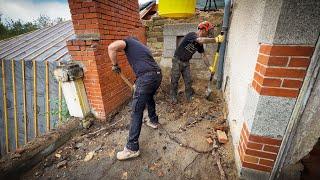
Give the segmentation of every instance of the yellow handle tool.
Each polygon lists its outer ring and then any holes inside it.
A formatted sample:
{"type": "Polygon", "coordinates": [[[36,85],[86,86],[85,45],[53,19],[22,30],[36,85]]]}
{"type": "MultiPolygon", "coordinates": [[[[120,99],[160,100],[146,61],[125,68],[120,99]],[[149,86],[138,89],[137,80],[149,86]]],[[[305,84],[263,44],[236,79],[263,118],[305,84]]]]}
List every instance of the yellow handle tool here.
{"type": "Polygon", "coordinates": [[[119,73],[120,76],[123,80],[130,88],[133,92],[134,91],[134,87],[135,88],[133,84],[126,78],[122,72],[119,73]]]}
{"type": "Polygon", "coordinates": [[[211,87],[211,83],[213,79],[213,77],[216,71],[219,57],[219,53],[221,42],[218,42],[218,46],[216,51],[214,55],[212,64],[209,68],[210,74],[210,78],[208,84],[208,86],[206,92],[206,98],[209,99],[210,99],[210,96],[212,91],[211,87]]]}

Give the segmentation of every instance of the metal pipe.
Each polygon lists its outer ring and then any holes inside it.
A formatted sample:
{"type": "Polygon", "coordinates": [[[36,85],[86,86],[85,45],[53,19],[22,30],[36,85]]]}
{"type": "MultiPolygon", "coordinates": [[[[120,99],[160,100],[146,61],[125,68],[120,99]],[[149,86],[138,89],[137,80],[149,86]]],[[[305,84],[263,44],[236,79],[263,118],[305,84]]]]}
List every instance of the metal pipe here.
{"type": "Polygon", "coordinates": [[[46,114],[45,112],[46,118],[46,126],[47,124],[46,128],[48,132],[50,129],[50,112],[49,97],[49,66],[48,61],[45,61],[45,73],[46,89],[46,114]]]}
{"type": "Polygon", "coordinates": [[[6,98],[7,100],[6,93],[6,85],[5,68],[5,63],[3,58],[2,60],[2,78],[3,100],[4,118],[5,134],[6,138],[5,136],[5,142],[6,152],[8,153],[10,149],[9,145],[9,141],[8,124],[8,118],[7,109],[7,105],[6,98]]]}
{"type": "Polygon", "coordinates": [[[223,31],[225,40],[222,42],[220,51],[219,52],[219,59],[217,77],[217,83],[216,85],[217,89],[221,89],[223,79],[224,63],[225,50],[226,48],[228,31],[229,25],[229,21],[231,5],[231,0],[225,0],[225,3],[223,20],[222,33],[223,31]]]}
{"type": "Polygon", "coordinates": [[[14,115],[15,135],[15,147],[17,148],[19,147],[18,136],[18,131],[19,127],[18,129],[17,114],[17,108],[16,91],[16,87],[15,83],[16,85],[15,76],[15,61],[13,60],[11,60],[11,64],[12,80],[13,97],[13,107],[14,113],[13,111],[14,115]]]}
{"type": "Polygon", "coordinates": [[[36,62],[35,60],[31,61],[33,62],[33,91],[34,89],[33,98],[33,103],[34,119],[34,134],[36,138],[38,135],[38,127],[37,110],[37,73],[36,62]]]}
{"type": "Polygon", "coordinates": [[[28,125],[27,118],[26,101],[26,92],[25,75],[25,61],[23,60],[21,61],[22,75],[22,83],[23,99],[23,111],[24,127],[24,135],[25,133],[24,137],[25,145],[28,141],[28,131],[27,129],[28,125]]]}

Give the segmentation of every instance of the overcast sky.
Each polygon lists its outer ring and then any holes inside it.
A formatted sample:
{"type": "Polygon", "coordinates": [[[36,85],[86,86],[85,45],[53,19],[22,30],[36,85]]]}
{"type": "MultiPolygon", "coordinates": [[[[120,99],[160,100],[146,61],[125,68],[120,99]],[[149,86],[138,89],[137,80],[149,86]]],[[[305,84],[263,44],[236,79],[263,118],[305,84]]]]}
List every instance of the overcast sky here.
{"type": "MultiPolygon", "coordinates": [[[[16,20],[20,19],[25,22],[30,21],[32,21],[36,19],[42,14],[48,15],[50,17],[54,19],[58,17],[61,17],[67,20],[71,19],[67,0],[0,0],[0,13],[3,14],[3,17],[16,20]]],[[[150,0],[139,0],[139,4],[145,2],[150,0]]]]}

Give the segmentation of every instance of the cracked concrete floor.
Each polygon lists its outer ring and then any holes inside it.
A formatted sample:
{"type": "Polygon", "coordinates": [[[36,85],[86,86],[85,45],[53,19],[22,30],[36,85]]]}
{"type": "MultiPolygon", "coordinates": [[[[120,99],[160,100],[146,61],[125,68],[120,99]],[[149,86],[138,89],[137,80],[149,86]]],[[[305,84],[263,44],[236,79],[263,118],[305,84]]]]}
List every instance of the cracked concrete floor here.
{"type": "MultiPolygon", "coordinates": [[[[125,106],[109,123],[105,124],[96,123],[88,130],[84,130],[78,134],[72,139],[49,156],[31,170],[23,175],[21,179],[220,179],[220,174],[216,162],[211,154],[212,146],[205,140],[210,136],[215,138],[213,127],[225,123],[222,111],[223,102],[216,92],[212,102],[205,100],[204,96],[206,81],[197,81],[194,86],[196,94],[194,100],[190,103],[186,102],[183,93],[179,94],[180,102],[177,106],[169,103],[168,95],[164,92],[168,92],[167,85],[163,83],[156,97],[157,111],[162,125],[160,129],[155,130],[143,125],[140,140],[140,147],[141,155],[137,158],[126,161],[117,161],[115,157],[117,151],[121,150],[124,146],[127,138],[131,111],[129,105],[125,106]],[[91,160],[84,161],[85,157],[91,151],[95,152],[91,160]]],[[[227,179],[237,179],[231,142],[230,141],[225,145],[217,143],[218,147],[216,152],[221,159],[222,167],[226,175],[227,179]]]]}

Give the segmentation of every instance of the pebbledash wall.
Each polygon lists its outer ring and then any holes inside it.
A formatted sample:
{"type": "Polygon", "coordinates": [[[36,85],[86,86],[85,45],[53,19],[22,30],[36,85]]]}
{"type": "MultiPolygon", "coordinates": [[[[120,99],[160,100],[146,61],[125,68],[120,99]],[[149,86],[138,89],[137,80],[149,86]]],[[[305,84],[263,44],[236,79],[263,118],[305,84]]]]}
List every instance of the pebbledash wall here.
{"type": "Polygon", "coordinates": [[[318,12],[320,5],[319,1],[314,0],[306,2],[295,0],[284,1],[280,0],[271,1],[261,0],[245,0],[234,2],[229,33],[225,64],[224,85],[226,85],[225,94],[229,110],[228,120],[230,124],[231,132],[235,149],[235,155],[238,169],[241,177],[248,179],[267,179],[273,167],[288,122],[293,109],[305,76],[319,34],[320,26],[320,16],[318,12]]]}
{"type": "MultiPolygon", "coordinates": [[[[84,69],[84,82],[88,99],[92,112],[98,119],[105,120],[107,116],[123,104],[130,96],[130,90],[121,79],[118,75],[114,74],[111,70],[111,62],[108,56],[107,49],[108,45],[115,40],[122,39],[130,35],[134,35],[143,42],[146,43],[145,33],[145,29],[140,21],[138,10],[138,0],[133,0],[68,0],[76,38],[68,41],[67,45],[73,61],[81,64],[84,69]]],[[[118,57],[120,67],[126,77],[133,81],[135,77],[127,61],[124,53],[120,53],[118,57]]]]}

